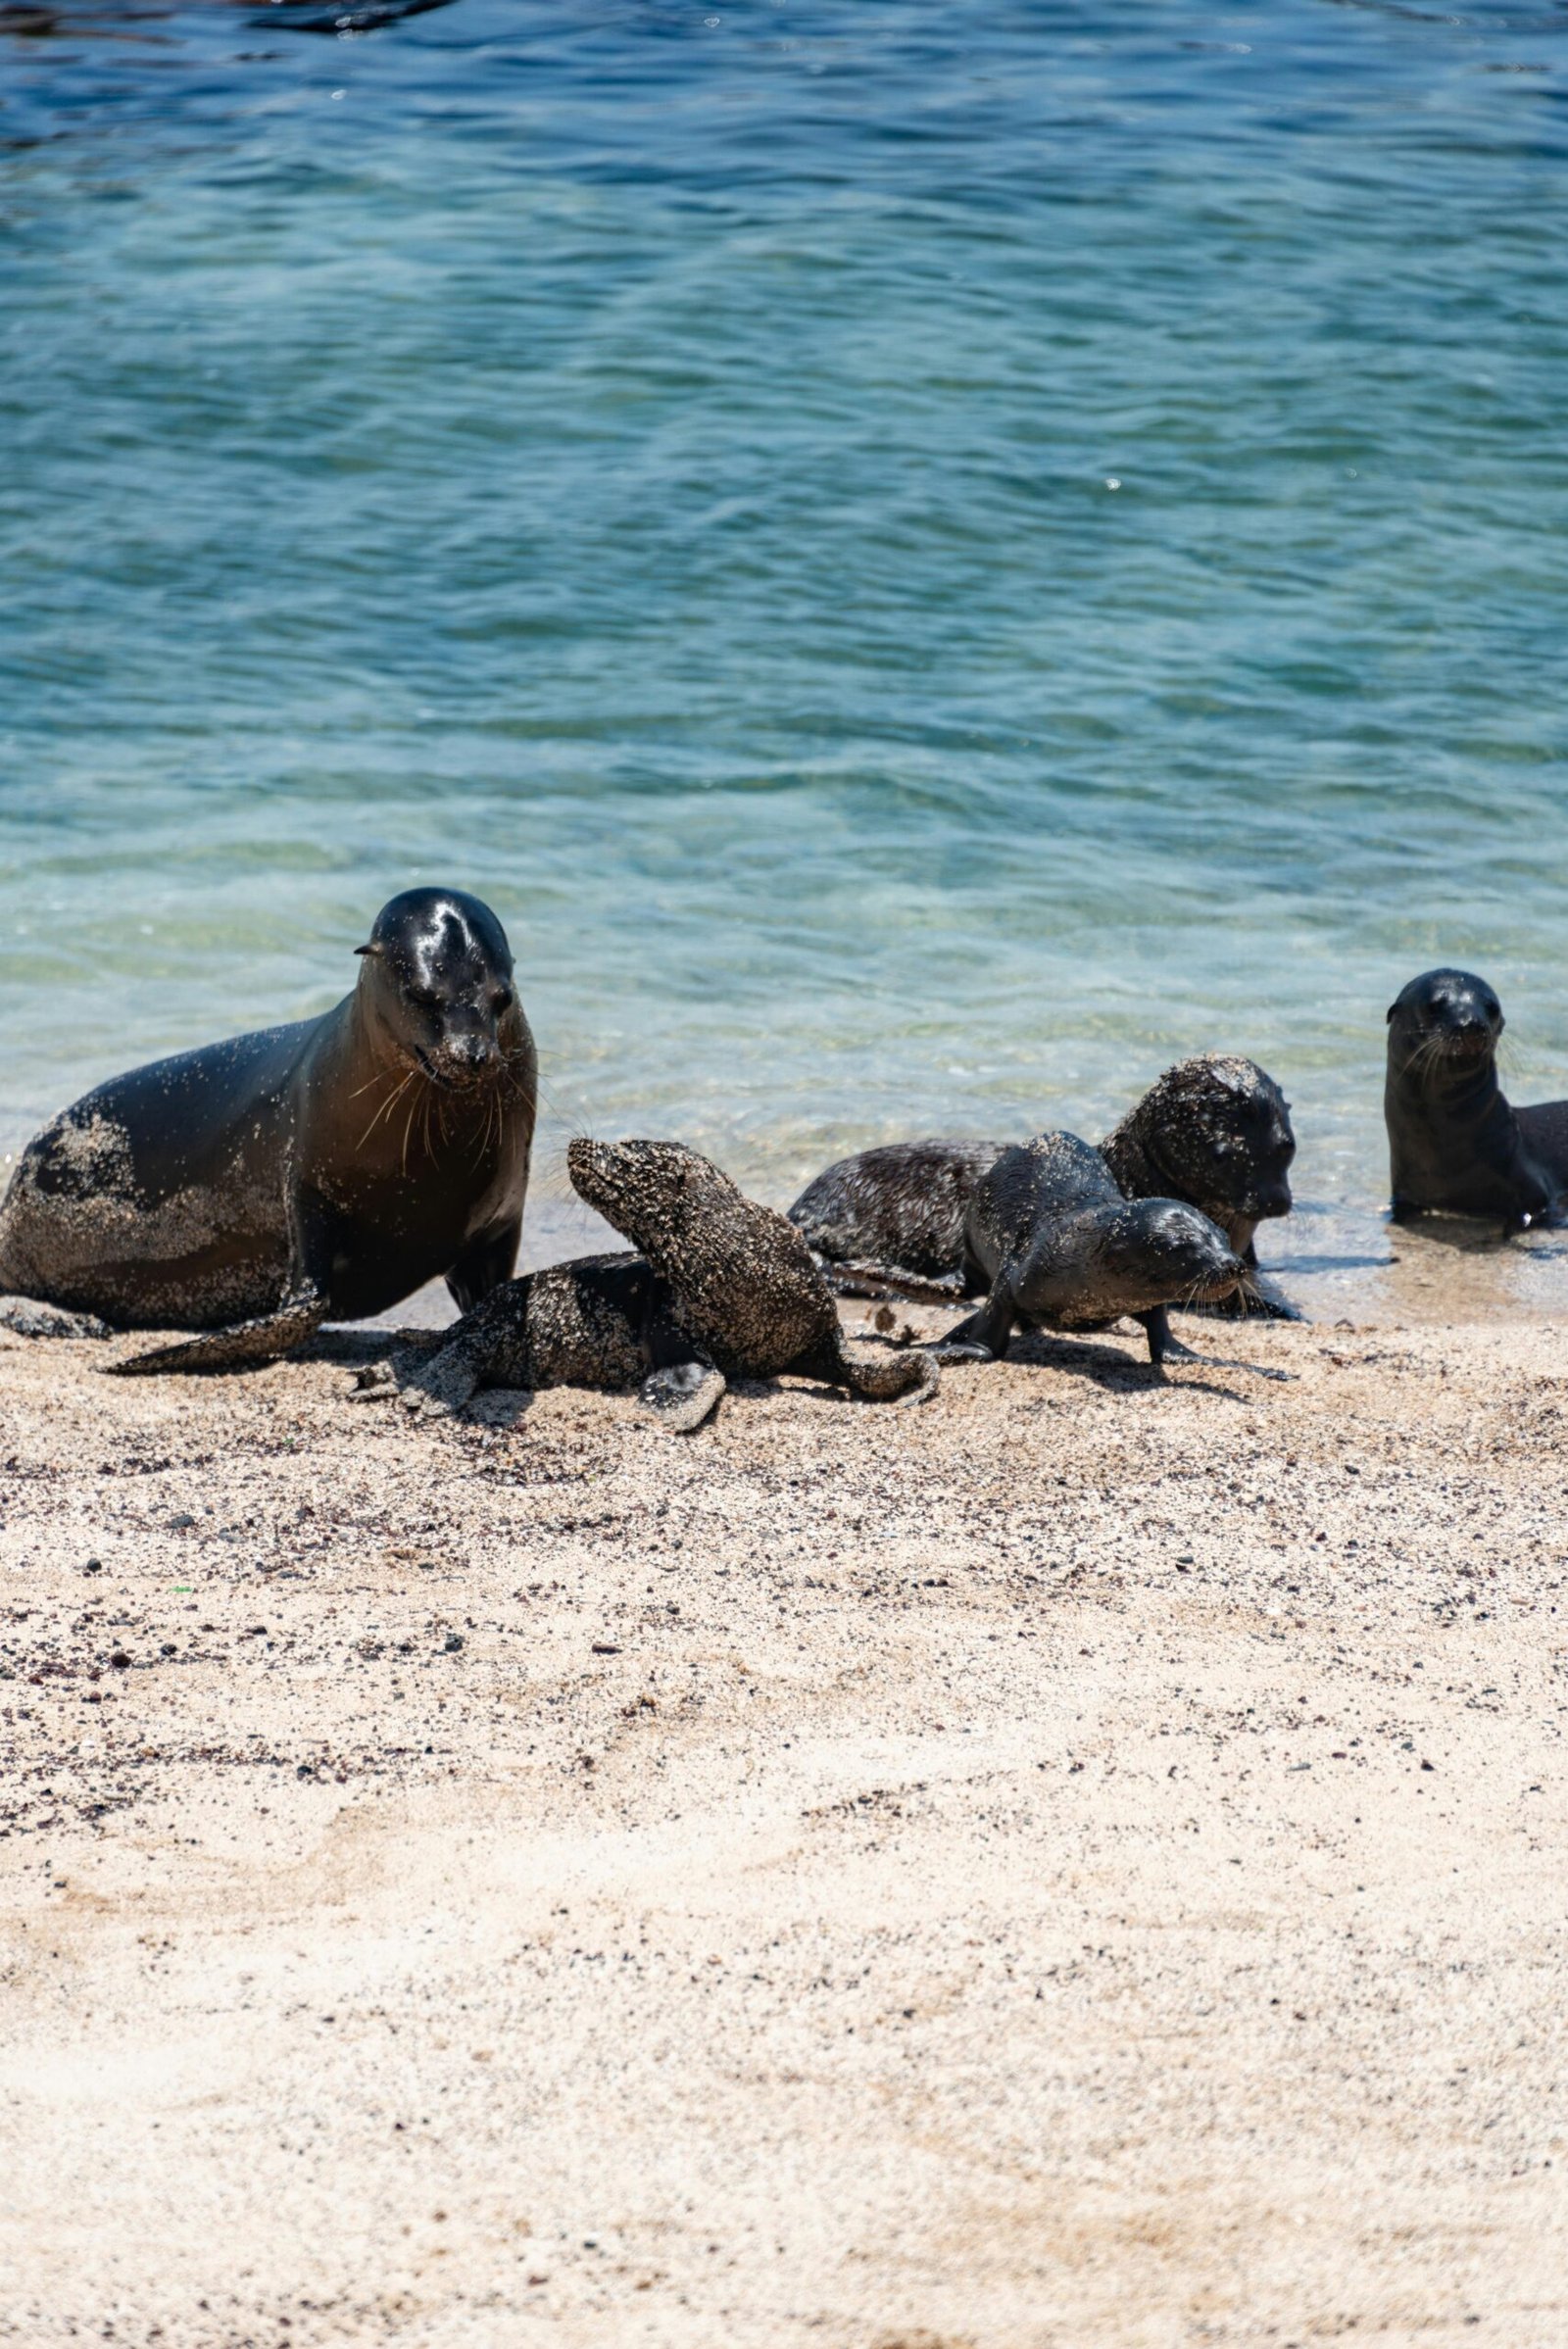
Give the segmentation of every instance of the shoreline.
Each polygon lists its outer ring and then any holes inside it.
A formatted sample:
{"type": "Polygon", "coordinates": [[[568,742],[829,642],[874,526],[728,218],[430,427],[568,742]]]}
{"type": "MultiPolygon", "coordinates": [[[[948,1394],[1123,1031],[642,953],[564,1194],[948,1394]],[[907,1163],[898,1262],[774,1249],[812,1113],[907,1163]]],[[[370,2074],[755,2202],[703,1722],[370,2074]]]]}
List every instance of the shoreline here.
{"type": "Polygon", "coordinates": [[[345,1398],[374,1333],[332,1333],[308,1357],[232,1380],[101,1381],[97,1346],[0,1344],[6,1421],[3,1930],[13,2027],[1,2067],[10,2195],[0,2238],[0,2338],[49,2343],[90,2326],[181,2349],[340,2342],[992,2349],[1339,2336],[1556,2343],[1568,2323],[1556,1979],[1568,1823],[1567,1386],[1556,1328],[1238,1325],[1183,1320],[1208,1359],[1151,1380],[1136,1337],[1027,1343],[1004,1366],[952,1368],[928,1406],[856,1405],[799,1381],[740,1390],[697,1438],[672,1439],[620,1397],[492,1395],[456,1427],[345,1398]]]}

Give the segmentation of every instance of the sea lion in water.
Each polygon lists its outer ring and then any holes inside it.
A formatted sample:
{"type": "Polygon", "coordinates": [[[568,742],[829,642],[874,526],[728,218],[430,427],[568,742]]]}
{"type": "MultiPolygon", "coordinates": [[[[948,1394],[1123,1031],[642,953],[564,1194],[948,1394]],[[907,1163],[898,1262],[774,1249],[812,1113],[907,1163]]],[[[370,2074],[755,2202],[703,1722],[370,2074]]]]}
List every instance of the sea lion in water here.
{"type": "MultiPolygon", "coordinates": [[[[1253,1236],[1258,1221],[1291,1211],[1289,1170],[1297,1149],[1286,1099],[1273,1079],[1250,1059],[1215,1054],[1186,1060],[1165,1071],[1100,1148],[1125,1198],[1169,1198],[1195,1206],[1218,1225],[1251,1273],[1257,1268],[1253,1236]]],[[[999,1142],[930,1139],[879,1147],[837,1161],[809,1184],[789,1209],[836,1288],[852,1294],[898,1295],[943,1299],[965,1295],[964,1229],[968,1204],[981,1178],[1007,1146],[999,1142]]],[[[1266,1295],[1250,1279],[1228,1303],[1235,1309],[1292,1318],[1295,1309],[1266,1295]]]]}
{"type": "Polygon", "coordinates": [[[52,1121],[24,1151],[0,1211],[0,1289],[123,1329],[178,1326],[207,1334],[115,1366],[125,1372],[224,1368],[270,1359],[297,1346],[327,1316],[357,1319],[384,1310],[439,1275],[465,1309],[508,1277],[515,1260],[535,1113],[534,1044],[513,985],[513,958],[500,921],[479,900],[453,890],[415,889],[394,898],[375,918],[354,992],[321,1017],[241,1036],[154,1063],[104,1083],[52,1121]]]}
{"type": "Polygon", "coordinates": [[[1442,967],[1409,981],[1389,1008],[1385,1114],[1391,1149],[1392,1213],[1396,1222],[1430,1211],[1501,1218],[1505,1235],[1551,1218],[1568,1179],[1568,1101],[1513,1109],[1498,1085],[1494,1052],[1505,1023],[1499,1000],[1491,985],[1472,973],[1442,967]]]}
{"type": "Polygon", "coordinates": [[[604,1145],[579,1137],[567,1147],[568,1173],[579,1196],[638,1248],[668,1286],[676,1318],[697,1358],[727,1376],[766,1379],[787,1372],[824,1380],[864,1397],[880,1399],[932,1393],[934,1364],[923,1351],[850,1348],[831,1293],[803,1237],[784,1216],[751,1200],[711,1162],[680,1145],[643,1139],[604,1145]]]}
{"type": "Polygon", "coordinates": [[[1054,1131],[1004,1151],[976,1186],[965,1221],[966,1271],[975,1284],[990,1283],[985,1305],[947,1335],[938,1350],[1003,1357],[1016,1326],[1085,1331],[1129,1315],[1142,1321],[1156,1369],[1169,1352],[1185,1353],[1169,1333],[1166,1305],[1214,1299],[1230,1294],[1245,1277],[1245,1266],[1217,1226],[1197,1208],[1169,1198],[1129,1201],[1121,1195],[1100,1152],[1076,1136],[1054,1131]]]}
{"type": "Polygon", "coordinates": [[[354,1399],[372,1400],[397,1393],[409,1407],[447,1415],[461,1411],[480,1390],[574,1386],[611,1394],[641,1390],[641,1400],[666,1424],[683,1433],[696,1428],[712,1410],[726,1389],[721,1372],[698,1358],[679,1322],[670,1287],[637,1253],[617,1252],[571,1260],[502,1284],[446,1332],[434,1349],[379,1367],[363,1380],[354,1399]]]}

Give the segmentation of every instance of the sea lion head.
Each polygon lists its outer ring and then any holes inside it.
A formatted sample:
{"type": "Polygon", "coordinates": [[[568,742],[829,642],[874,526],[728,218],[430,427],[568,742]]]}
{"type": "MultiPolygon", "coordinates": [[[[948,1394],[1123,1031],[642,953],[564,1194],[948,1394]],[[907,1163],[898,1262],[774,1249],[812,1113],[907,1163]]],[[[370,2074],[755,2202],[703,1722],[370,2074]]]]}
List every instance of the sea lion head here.
{"type": "Polygon", "coordinates": [[[1293,1203],[1289,1173],[1297,1149],[1288,1102],[1278,1084],[1255,1061],[1236,1055],[1206,1054],[1180,1062],[1163,1073],[1104,1146],[1107,1162],[1127,1190],[1117,1152],[1128,1150],[1143,1162],[1144,1190],[1150,1173],[1170,1193],[1200,1208],[1244,1248],[1256,1222],[1290,1213],[1293,1203]]]}
{"type": "Polygon", "coordinates": [[[1188,1203],[1169,1199],[1137,1200],[1103,1214],[1097,1249],[1097,1267],[1120,1312],[1151,1310],[1161,1304],[1192,1304],[1215,1301],[1234,1293],[1247,1279],[1246,1267],[1215,1221],[1188,1203]]]}
{"type": "Polygon", "coordinates": [[[1396,1078],[1411,1077],[1424,1087],[1445,1077],[1468,1076],[1493,1058],[1505,1022],[1496,992],[1479,976],[1452,968],[1438,968],[1416,977],[1403,988],[1388,1010],[1390,1074],[1396,1078]]]}
{"type": "Polygon", "coordinates": [[[401,893],[382,906],[367,943],[356,951],[366,959],[359,984],[379,1022],[435,1085],[456,1091],[494,1081],[522,1043],[524,1030],[513,981],[513,958],[506,935],[495,913],[478,899],[454,889],[420,888],[401,893]]]}
{"type": "Polygon", "coordinates": [[[698,1220],[706,1220],[731,1192],[737,1204],[745,1203],[726,1175],[698,1153],[676,1143],[643,1139],[605,1143],[579,1137],[567,1144],[568,1176],[579,1196],[638,1248],[658,1262],[681,1248],[698,1220]]]}
{"type": "Polygon", "coordinates": [[[677,1294],[679,1316],[686,1331],[712,1353],[720,1368],[755,1376],[772,1376],[815,1345],[837,1338],[838,1316],[830,1294],[801,1232],[783,1215],[747,1198],[723,1171],[695,1151],[675,1143],[648,1140],[602,1143],[579,1137],[567,1145],[567,1172],[578,1195],[638,1249],[677,1294]]]}

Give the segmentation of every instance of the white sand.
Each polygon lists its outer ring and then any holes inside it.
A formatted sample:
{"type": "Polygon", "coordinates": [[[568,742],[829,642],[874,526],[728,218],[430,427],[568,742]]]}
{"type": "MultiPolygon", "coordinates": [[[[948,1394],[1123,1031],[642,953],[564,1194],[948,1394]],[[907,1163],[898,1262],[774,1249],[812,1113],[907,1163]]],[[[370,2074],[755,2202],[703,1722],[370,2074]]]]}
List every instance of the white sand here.
{"type": "Polygon", "coordinates": [[[1186,1333],[1230,1362],[1151,1384],[1131,1337],[952,1373],[927,1408],[855,1405],[800,1384],[744,1392],[684,1444],[620,1402],[557,1392],[454,1429],[345,1400],[354,1349],[231,1380],[115,1383],[95,1374],[108,1349],[13,1343],[0,1349],[4,2011],[0,2338],[160,2344],[669,2344],[671,2349],[1080,2349],[1096,2344],[1568,2342],[1564,1945],[1568,1601],[1562,1338],[1544,1327],[1214,1329],[1186,1333]]]}

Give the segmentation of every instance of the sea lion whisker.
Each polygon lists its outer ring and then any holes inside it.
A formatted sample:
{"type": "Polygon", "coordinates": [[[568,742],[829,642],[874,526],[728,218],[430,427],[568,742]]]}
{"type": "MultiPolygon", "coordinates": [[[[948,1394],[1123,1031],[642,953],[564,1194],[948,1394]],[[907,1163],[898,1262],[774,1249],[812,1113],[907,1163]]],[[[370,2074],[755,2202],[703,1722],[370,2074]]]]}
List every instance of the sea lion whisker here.
{"type": "Polygon", "coordinates": [[[356,1154],[364,1148],[374,1128],[396,1103],[413,1079],[415,1072],[412,1068],[374,1113],[356,1147],[356,1154]]]}

